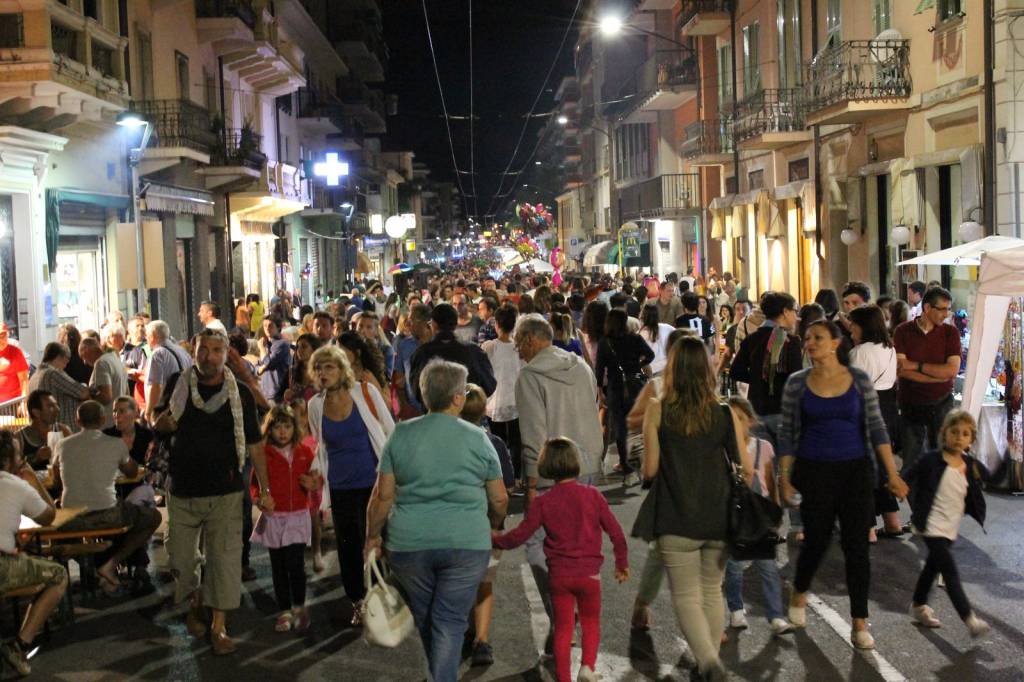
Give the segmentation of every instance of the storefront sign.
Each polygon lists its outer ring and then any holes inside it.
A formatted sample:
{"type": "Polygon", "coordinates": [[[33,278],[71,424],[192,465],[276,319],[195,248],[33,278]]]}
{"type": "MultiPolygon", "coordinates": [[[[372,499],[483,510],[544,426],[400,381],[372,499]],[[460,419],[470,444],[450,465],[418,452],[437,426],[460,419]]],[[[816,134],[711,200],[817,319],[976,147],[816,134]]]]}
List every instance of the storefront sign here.
{"type": "Polygon", "coordinates": [[[374,237],[368,236],[364,238],[364,247],[368,249],[373,248],[383,248],[387,246],[390,240],[386,237],[374,237]]]}
{"type": "Polygon", "coordinates": [[[408,252],[416,251],[416,241],[411,239],[407,239],[409,240],[405,240],[405,250],[408,252]]]}
{"type": "Polygon", "coordinates": [[[325,155],[325,162],[319,162],[315,164],[313,171],[316,176],[326,178],[327,186],[337,186],[341,176],[347,176],[349,173],[349,164],[344,162],[340,162],[337,153],[330,152],[325,155]]]}

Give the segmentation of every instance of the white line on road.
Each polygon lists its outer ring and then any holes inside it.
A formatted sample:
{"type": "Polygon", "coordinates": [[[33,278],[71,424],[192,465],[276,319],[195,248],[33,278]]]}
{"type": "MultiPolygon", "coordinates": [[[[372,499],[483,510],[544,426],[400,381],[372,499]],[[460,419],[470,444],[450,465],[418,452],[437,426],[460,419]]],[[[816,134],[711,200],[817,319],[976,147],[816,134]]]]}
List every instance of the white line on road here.
{"type": "Polygon", "coordinates": [[[833,609],[821,599],[814,594],[808,593],[807,598],[807,604],[815,612],[833,629],[848,646],[855,649],[855,653],[863,653],[866,658],[873,659],[878,672],[885,682],[908,682],[906,678],[876,650],[858,650],[854,648],[850,639],[851,625],[844,620],[840,614],[833,609]]]}

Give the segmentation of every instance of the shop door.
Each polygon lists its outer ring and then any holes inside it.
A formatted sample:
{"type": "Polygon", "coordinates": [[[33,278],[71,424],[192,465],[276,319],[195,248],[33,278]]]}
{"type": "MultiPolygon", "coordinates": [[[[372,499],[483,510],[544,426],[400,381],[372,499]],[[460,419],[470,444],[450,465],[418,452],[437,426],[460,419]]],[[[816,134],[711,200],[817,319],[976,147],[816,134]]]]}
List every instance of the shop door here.
{"type": "Polygon", "coordinates": [[[57,255],[57,265],[54,277],[58,323],[74,323],[80,330],[91,329],[99,330],[104,319],[107,306],[103,279],[104,267],[103,238],[77,237],[66,237],[62,235],[57,255]]]}
{"type": "Polygon", "coordinates": [[[0,195],[0,298],[0,311],[3,320],[8,326],[10,337],[18,338],[17,301],[16,278],[14,246],[13,213],[13,202],[10,196],[0,195]]]}

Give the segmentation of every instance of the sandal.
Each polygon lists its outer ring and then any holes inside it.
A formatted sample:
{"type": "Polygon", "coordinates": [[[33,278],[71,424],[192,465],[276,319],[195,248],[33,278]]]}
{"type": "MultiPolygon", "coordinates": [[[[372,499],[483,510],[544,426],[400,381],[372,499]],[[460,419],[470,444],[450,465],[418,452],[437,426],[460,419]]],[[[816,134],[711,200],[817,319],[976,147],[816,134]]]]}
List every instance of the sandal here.
{"type": "Polygon", "coordinates": [[[274,630],[277,632],[287,632],[291,630],[293,621],[292,614],[288,612],[283,612],[277,617],[274,630]]]}

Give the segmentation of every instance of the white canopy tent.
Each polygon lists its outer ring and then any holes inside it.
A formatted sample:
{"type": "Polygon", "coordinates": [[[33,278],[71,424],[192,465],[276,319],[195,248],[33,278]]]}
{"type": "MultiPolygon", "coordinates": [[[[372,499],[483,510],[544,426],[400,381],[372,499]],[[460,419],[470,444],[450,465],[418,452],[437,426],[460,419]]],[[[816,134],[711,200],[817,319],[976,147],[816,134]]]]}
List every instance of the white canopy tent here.
{"type": "Polygon", "coordinates": [[[975,417],[979,416],[1003,332],[1003,326],[1011,297],[1024,296],[1024,245],[1013,249],[984,253],[980,258],[980,268],[972,324],[972,331],[967,362],[962,407],[975,417]]]}
{"type": "Polygon", "coordinates": [[[976,240],[899,262],[898,265],[949,265],[978,266],[981,261],[982,254],[1008,250],[1024,247],[1024,239],[995,235],[976,240]]]}
{"type": "Polygon", "coordinates": [[[554,272],[554,268],[550,263],[538,258],[533,258],[524,265],[528,268],[531,268],[534,272],[543,273],[554,272]]]}

